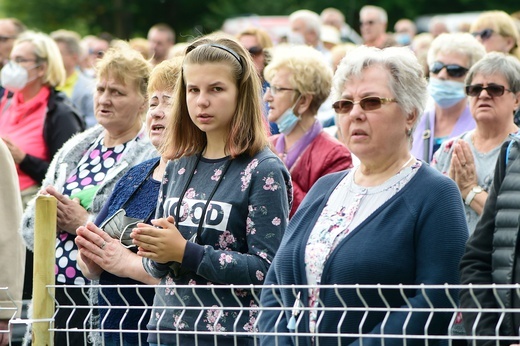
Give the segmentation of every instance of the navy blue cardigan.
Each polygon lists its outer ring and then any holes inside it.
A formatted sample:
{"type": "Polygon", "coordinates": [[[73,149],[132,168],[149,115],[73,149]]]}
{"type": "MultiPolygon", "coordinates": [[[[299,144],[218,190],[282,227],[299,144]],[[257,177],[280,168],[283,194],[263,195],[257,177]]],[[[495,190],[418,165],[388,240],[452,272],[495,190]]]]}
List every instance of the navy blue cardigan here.
{"type": "MultiPolygon", "coordinates": [[[[160,186],[160,182],[152,179],[153,171],[161,158],[156,157],[133,167],[117,182],[110,198],[98,215],[95,222],[98,226],[107,218],[124,206],[128,216],[136,218],[147,219],[146,223],[154,216],[160,186]]],[[[102,329],[119,329],[121,321],[123,321],[122,329],[133,330],[139,329],[146,330],[146,324],[149,319],[150,310],[138,309],[136,307],[145,305],[149,306],[153,305],[154,288],[137,288],[102,288],[99,300],[100,321],[102,329]],[[125,318],[126,309],[114,309],[108,310],[102,307],[109,305],[115,306],[132,306],[125,318]],[[120,296],[124,295],[124,301],[120,296]]],[[[134,285],[142,283],[129,278],[122,278],[105,271],[100,276],[100,285],[134,285]]],[[[124,333],[124,344],[138,344],[139,333],[124,333]]],[[[105,337],[111,338],[116,344],[120,343],[119,339],[120,333],[104,333],[105,337]]],[[[147,333],[141,333],[141,343],[146,344],[147,333]]]]}
{"type": "MultiPolygon", "coordinates": [[[[321,283],[326,284],[459,284],[458,264],[463,252],[468,233],[461,196],[454,182],[423,163],[416,174],[405,187],[380,207],[338,244],[325,263],[321,283]]],[[[265,285],[307,284],[304,259],[305,247],[310,233],[333,190],[348,172],[344,171],[324,176],[313,186],[289,224],[280,247],[267,275],[265,285]]],[[[363,337],[363,345],[381,345],[382,339],[376,334],[403,334],[403,327],[408,316],[406,312],[392,312],[383,328],[381,323],[385,317],[385,312],[370,312],[363,323],[364,312],[349,311],[341,323],[342,311],[326,311],[317,325],[317,337],[320,345],[338,345],[337,337],[325,338],[318,333],[337,333],[339,323],[341,333],[359,333],[361,324],[362,334],[373,337],[363,337]]],[[[258,321],[261,332],[289,332],[287,326],[290,316],[290,310],[284,314],[275,310],[263,311],[258,321]]],[[[262,307],[280,307],[277,297],[281,298],[284,307],[293,307],[296,292],[289,289],[282,290],[263,287],[261,298],[262,307]]],[[[406,334],[423,335],[429,313],[413,312],[406,329],[406,334]]],[[[428,334],[446,334],[452,313],[435,313],[429,326],[428,334]]],[[[434,307],[453,307],[443,290],[432,290],[426,293],[434,307]]],[[[342,289],[339,294],[348,307],[364,307],[363,303],[354,289],[342,289]]],[[[326,307],[344,307],[333,290],[320,289],[320,299],[326,307]]],[[[407,290],[406,295],[413,308],[430,307],[421,291],[407,290]]],[[[360,290],[369,307],[385,307],[384,303],[376,290],[360,290]]],[[[398,290],[384,291],[385,298],[392,307],[407,306],[398,290]]],[[[302,311],[301,321],[296,325],[296,332],[309,333],[309,320],[307,312],[302,311]]],[[[278,345],[292,345],[297,342],[293,336],[278,336],[278,345]]],[[[301,302],[308,308],[308,289],[301,289],[301,302]]],[[[275,337],[263,336],[261,345],[275,345],[275,337]]],[[[403,339],[385,339],[385,345],[403,345],[403,339]]],[[[425,345],[425,339],[407,339],[407,345],[425,345]]],[[[343,337],[342,344],[359,344],[361,339],[343,337]]],[[[299,337],[298,345],[310,345],[309,337],[299,337]]],[[[451,290],[451,298],[458,303],[456,290],[451,290]]]]}

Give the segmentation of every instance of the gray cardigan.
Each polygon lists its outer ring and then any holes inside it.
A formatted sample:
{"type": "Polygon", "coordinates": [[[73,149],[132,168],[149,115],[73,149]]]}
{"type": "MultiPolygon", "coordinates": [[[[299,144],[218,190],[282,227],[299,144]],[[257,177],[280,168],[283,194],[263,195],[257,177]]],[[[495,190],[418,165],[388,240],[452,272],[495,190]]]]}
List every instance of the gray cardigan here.
{"type": "MultiPolygon", "coordinates": [[[[94,127],[74,136],[64,144],[64,146],[57,152],[50,165],[44,180],[41,186],[47,186],[52,185],[59,191],[61,191],[68,177],[77,166],[83,155],[97,138],[100,136],[105,129],[99,124],[94,127]]],[[[100,187],[94,196],[91,207],[89,210],[89,221],[94,220],[97,214],[102,208],[104,204],[109,198],[115,184],[126,172],[131,167],[148,159],[159,155],[146,136],[142,140],[129,142],[127,149],[120,162],[116,164],[115,168],[109,176],[101,183],[100,187]]],[[[24,212],[20,229],[26,245],[32,251],[34,247],[34,231],[35,197],[28,204],[24,212]]],[[[144,127],[140,132],[144,132],[144,127]]]]}

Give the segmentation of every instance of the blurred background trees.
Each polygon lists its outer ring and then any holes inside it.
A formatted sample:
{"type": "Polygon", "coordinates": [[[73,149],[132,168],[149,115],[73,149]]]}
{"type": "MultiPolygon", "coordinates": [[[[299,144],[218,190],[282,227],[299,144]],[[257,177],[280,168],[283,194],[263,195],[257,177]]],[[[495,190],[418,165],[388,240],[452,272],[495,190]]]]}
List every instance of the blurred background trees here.
{"type": "Polygon", "coordinates": [[[250,14],[265,15],[287,15],[298,9],[305,8],[318,12],[328,7],[336,7],[344,13],[349,24],[358,29],[358,14],[361,7],[368,3],[385,8],[389,15],[389,29],[400,18],[405,17],[413,19],[419,15],[500,9],[509,13],[520,10],[517,0],[501,0],[500,2],[475,0],[381,0],[377,1],[359,0],[190,0],[22,0],[18,1],[8,0],[0,0],[0,15],[20,18],[29,28],[48,32],[61,28],[73,29],[84,35],[108,32],[119,38],[127,39],[138,36],[145,36],[149,27],[158,22],[168,23],[177,31],[177,41],[186,41],[195,36],[212,32],[220,28],[225,19],[237,16],[250,14]]]}

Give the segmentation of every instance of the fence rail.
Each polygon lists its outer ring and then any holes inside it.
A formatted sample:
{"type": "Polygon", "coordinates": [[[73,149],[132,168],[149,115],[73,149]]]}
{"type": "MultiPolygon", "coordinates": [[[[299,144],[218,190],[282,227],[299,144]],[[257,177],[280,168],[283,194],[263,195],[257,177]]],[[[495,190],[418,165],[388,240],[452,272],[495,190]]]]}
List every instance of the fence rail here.
{"type": "Polygon", "coordinates": [[[29,326],[37,324],[46,325],[49,332],[85,333],[94,332],[99,334],[114,333],[122,336],[129,333],[144,334],[156,334],[159,338],[172,335],[177,338],[182,336],[207,337],[214,338],[214,344],[218,346],[222,336],[234,339],[236,345],[241,345],[244,337],[249,337],[252,343],[258,346],[264,337],[282,338],[289,336],[298,343],[299,338],[315,340],[314,344],[331,344],[346,345],[355,339],[361,344],[376,340],[378,344],[414,344],[414,340],[426,344],[431,344],[435,341],[444,340],[451,345],[466,339],[475,345],[487,340],[497,344],[504,340],[511,342],[520,343],[520,337],[500,336],[498,332],[509,315],[520,314],[520,308],[508,308],[500,301],[501,291],[507,290],[520,297],[520,284],[513,285],[320,285],[320,295],[326,292],[336,295],[341,304],[334,306],[324,306],[320,303],[313,309],[304,304],[297,307],[298,313],[294,331],[287,330],[286,322],[281,318],[290,315],[295,311],[295,306],[281,306],[276,307],[262,306],[260,299],[260,290],[272,290],[277,300],[282,303],[281,291],[296,297],[300,292],[313,288],[309,285],[271,286],[233,285],[211,285],[207,286],[187,285],[158,285],[154,286],[136,285],[127,286],[109,285],[66,286],[46,285],[47,293],[56,303],[56,313],[62,309],[75,310],[86,309],[90,311],[88,320],[83,321],[84,328],[55,328],[54,317],[41,319],[15,318],[17,305],[1,307],[13,312],[8,328],[22,324],[29,326]],[[199,317],[196,324],[186,330],[178,324],[167,331],[140,329],[122,329],[122,324],[128,312],[139,309],[143,311],[142,318],[153,310],[153,306],[147,304],[143,298],[142,306],[131,306],[126,302],[122,288],[138,291],[152,286],[158,293],[167,290],[172,295],[189,293],[196,297],[210,292],[215,299],[206,304],[199,298],[199,304],[189,306],[181,303],[176,306],[168,306],[168,310],[161,314],[177,313],[181,315],[195,312],[199,317]],[[123,303],[119,305],[100,306],[96,304],[81,305],[71,300],[67,303],[58,304],[54,296],[55,288],[63,289],[66,295],[80,289],[85,295],[88,289],[98,289],[103,297],[103,290],[116,289],[123,303]],[[460,320],[461,314],[476,313],[478,321],[487,314],[497,315],[496,333],[492,335],[475,335],[475,330],[464,333],[460,320]],[[100,308],[106,311],[125,311],[118,327],[105,328],[103,318],[96,327],[88,321],[100,308]],[[230,291],[236,294],[249,293],[254,302],[246,306],[238,298],[234,303],[226,306],[218,301],[222,291],[230,291]],[[484,308],[476,299],[475,290],[490,290],[498,300],[498,306],[484,308]],[[386,332],[386,323],[390,324],[391,315],[396,313],[407,314],[400,327],[400,333],[386,332]],[[474,308],[461,308],[456,304],[460,290],[467,290],[476,303],[474,308]],[[307,315],[313,310],[317,313],[316,332],[309,332],[307,328],[301,328],[305,320],[301,317],[307,315]],[[335,328],[324,331],[320,328],[321,318],[327,313],[334,313],[337,321],[335,328]],[[274,313],[280,317],[271,330],[259,329],[264,314],[274,313]],[[448,322],[441,333],[430,333],[431,328],[435,326],[435,317],[443,313],[448,322]],[[424,323],[420,332],[409,333],[409,325],[414,318],[421,315],[424,323]],[[233,327],[224,331],[213,327],[218,325],[226,317],[233,316],[235,320],[233,327]],[[367,329],[365,324],[372,314],[380,316],[381,324],[377,330],[371,328],[367,329]],[[341,297],[346,294],[355,294],[362,304],[355,306],[348,306],[341,297]],[[356,330],[345,331],[344,326],[354,315],[360,322],[356,330]],[[434,306],[429,297],[442,295],[448,303],[444,306],[434,306]],[[421,292],[426,304],[418,306],[408,298],[421,292]],[[405,305],[392,306],[387,296],[402,296],[405,305]],[[247,329],[241,324],[244,316],[253,316],[251,328],[247,329]],[[375,294],[380,302],[376,307],[365,302],[373,300],[375,294]],[[202,317],[208,315],[209,310],[213,319],[209,322],[202,317]]]}

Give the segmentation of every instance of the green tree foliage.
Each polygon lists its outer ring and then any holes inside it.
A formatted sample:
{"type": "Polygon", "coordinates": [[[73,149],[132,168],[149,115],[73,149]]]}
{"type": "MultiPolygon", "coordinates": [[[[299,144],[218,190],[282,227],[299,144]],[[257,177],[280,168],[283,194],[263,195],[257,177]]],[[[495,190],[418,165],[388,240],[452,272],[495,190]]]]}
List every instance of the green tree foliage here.
{"type": "Polygon", "coordinates": [[[357,0],[189,0],[26,0],[20,1],[0,0],[0,9],[5,15],[19,18],[30,28],[47,32],[61,28],[73,29],[84,35],[108,32],[125,39],[137,36],[145,36],[149,27],[158,22],[169,23],[177,32],[178,41],[186,41],[196,36],[218,30],[226,18],[247,14],[268,15],[287,15],[298,9],[305,8],[319,12],[327,7],[336,7],[342,11],[351,25],[357,27],[359,9],[366,4],[379,5],[388,11],[390,28],[397,19],[404,17],[411,18],[426,14],[448,13],[499,9],[511,12],[518,10],[517,2],[512,0],[503,0],[499,2],[485,2],[474,0],[381,0],[377,1],[357,0]]]}

